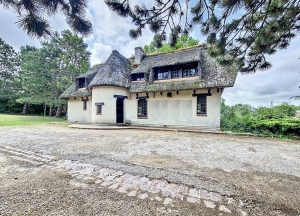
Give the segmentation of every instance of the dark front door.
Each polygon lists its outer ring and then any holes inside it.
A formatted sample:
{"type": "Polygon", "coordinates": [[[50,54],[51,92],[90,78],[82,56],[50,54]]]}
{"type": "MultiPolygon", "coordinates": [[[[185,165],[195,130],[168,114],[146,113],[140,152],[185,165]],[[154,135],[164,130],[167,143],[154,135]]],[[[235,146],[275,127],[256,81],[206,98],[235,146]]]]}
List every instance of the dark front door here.
{"type": "Polygon", "coordinates": [[[116,123],[124,123],[124,98],[117,98],[116,103],[116,123]]]}

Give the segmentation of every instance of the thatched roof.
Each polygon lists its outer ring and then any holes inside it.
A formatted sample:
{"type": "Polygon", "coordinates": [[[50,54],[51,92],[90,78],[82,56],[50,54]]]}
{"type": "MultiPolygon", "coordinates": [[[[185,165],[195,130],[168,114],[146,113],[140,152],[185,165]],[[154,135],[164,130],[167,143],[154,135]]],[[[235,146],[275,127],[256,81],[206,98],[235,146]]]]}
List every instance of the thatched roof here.
{"type": "MultiPolygon", "coordinates": [[[[86,97],[91,95],[91,91],[88,89],[82,89],[76,90],[76,82],[74,82],[71,86],[62,93],[59,97],[61,99],[66,99],[72,97],[86,97]]],[[[93,67],[88,71],[88,72],[77,77],[77,79],[81,78],[85,78],[86,80],[86,84],[89,85],[89,84],[95,76],[96,74],[103,65],[97,65],[93,67]]]]}
{"type": "Polygon", "coordinates": [[[86,78],[87,89],[82,89],[76,90],[76,84],[71,85],[60,97],[62,99],[73,97],[83,97],[88,96],[92,94],[90,87],[107,85],[112,86],[118,86],[128,88],[130,87],[129,80],[130,67],[127,59],[118,52],[119,51],[114,50],[104,64],[98,65],[93,67],[86,73],[77,77],[77,79],[82,78],[86,78]]]}
{"type": "Polygon", "coordinates": [[[144,83],[139,82],[131,83],[130,93],[149,92],[171,91],[184,90],[191,90],[203,88],[224,87],[233,87],[238,70],[234,66],[230,67],[225,67],[221,66],[217,63],[215,59],[211,58],[208,54],[206,48],[196,47],[192,48],[170,53],[160,54],[155,55],[151,56],[145,56],[138,67],[132,71],[132,74],[137,73],[146,73],[149,77],[153,77],[153,71],[150,69],[157,67],[177,65],[184,64],[192,62],[200,62],[201,69],[198,78],[192,80],[188,79],[174,79],[166,80],[166,82],[155,82],[150,85],[149,80],[146,79],[144,83]]]}
{"type": "Polygon", "coordinates": [[[136,73],[142,73],[149,72],[151,68],[176,65],[192,62],[199,61],[200,59],[200,47],[195,47],[197,48],[193,48],[175,52],[167,53],[157,54],[146,56],[142,59],[141,64],[135,69],[131,72],[131,74],[136,73]]]}
{"type": "Polygon", "coordinates": [[[129,88],[131,93],[150,92],[175,91],[180,90],[191,90],[204,88],[227,87],[232,87],[234,84],[238,70],[235,66],[229,67],[220,66],[215,60],[209,56],[206,49],[199,46],[169,53],[163,53],[144,56],[139,65],[132,62],[131,67],[129,61],[117,51],[114,50],[104,64],[93,67],[85,74],[78,77],[79,78],[86,78],[88,88],[83,90],[76,90],[76,85],[74,84],[67,89],[59,98],[79,97],[91,95],[90,87],[97,86],[117,86],[129,88]],[[165,80],[163,82],[150,80],[154,76],[152,69],[160,67],[169,66],[181,65],[200,61],[199,76],[191,78],[185,78],[165,80]],[[146,78],[145,82],[134,82],[130,83],[129,75],[136,73],[146,73],[146,78]]]}
{"type": "Polygon", "coordinates": [[[91,95],[93,93],[88,89],[81,89],[76,91],[76,83],[73,83],[67,90],[66,89],[64,93],[59,96],[60,99],[65,99],[75,97],[87,97],[91,95]]]}
{"type": "Polygon", "coordinates": [[[128,88],[130,87],[129,78],[130,69],[129,62],[125,57],[118,52],[118,51],[114,50],[106,61],[104,65],[99,70],[94,78],[89,85],[89,87],[96,86],[101,86],[105,85],[114,86],[118,86],[128,88]]]}

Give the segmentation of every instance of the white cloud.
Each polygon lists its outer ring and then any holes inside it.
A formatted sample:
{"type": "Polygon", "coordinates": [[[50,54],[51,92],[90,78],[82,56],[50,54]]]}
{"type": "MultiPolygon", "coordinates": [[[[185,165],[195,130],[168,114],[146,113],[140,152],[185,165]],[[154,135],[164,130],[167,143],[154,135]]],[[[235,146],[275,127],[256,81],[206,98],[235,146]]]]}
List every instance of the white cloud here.
{"type": "Polygon", "coordinates": [[[92,52],[91,65],[98,63],[100,58],[103,61],[109,56],[112,50],[117,50],[126,57],[130,57],[134,52],[134,48],[138,46],[142,46],[150,43],[153,37],[152,33],[147,29],[143,32],[143,36],[135,40],[131,39],[128,34],[130,29],[134,28],[134,25],[131,23],[129,18],[124,18],[119,16],[114,12],[110,11],[109,9],[103,1],[91,0],[89,3],[89,16],[93,16],[92,22],[94,31],[93,32],[93,36],[85,40],[89,45],[92,52]],[[102,55],[106,58],[100,56],[102,55]]]}
{"type": "Polygon", "coordinates": [[[102,43],[94,43],[94,44],[91,50],[90,51],[92,52],[91,61],[91,65],[102,63],[106,61],[106,60],[109,56],[112,51],[113,50],[111,46],[107,45],[105,45],[102,43]]]}

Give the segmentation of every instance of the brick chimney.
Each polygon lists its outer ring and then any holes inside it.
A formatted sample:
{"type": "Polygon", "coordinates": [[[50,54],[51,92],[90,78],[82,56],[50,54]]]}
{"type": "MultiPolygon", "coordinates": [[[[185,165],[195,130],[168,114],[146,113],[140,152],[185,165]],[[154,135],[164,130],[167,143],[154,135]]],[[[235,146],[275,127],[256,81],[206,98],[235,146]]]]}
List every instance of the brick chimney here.
{"type": "Polygon", "coordinates": [[[141,47],[136,47],[135,50],[135,63],[140,63],[143,57],[144,53],[141,47]]]}

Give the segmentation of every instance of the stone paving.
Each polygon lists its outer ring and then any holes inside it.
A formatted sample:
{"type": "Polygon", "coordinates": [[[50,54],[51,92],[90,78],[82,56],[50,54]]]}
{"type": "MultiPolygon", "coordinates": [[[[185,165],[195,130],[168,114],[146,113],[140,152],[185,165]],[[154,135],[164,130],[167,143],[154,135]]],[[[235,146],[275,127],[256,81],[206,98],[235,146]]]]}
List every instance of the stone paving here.
{"type": "Polygon", "coordinates": [[[153,179],[143,176],[137,176],[117,170],[112,169],[91,164],[87,164],[74,161],[61,159],[48,155],[43,155],[33,152],[7,146],[1,147],[0,145],[0,151],[4,152],[10,155],[11,158],[32,164],[44,168],[49,168],[58,171],[65,171],[76,180],[99,185],[99,187],[104,187],[109,190],[113,190],[131,197],[137,197],[140,199],[148,199],[155,200],[164,204],[172,206],[173,201],[177,200],[185,202],[189,202],[198,205],[203,205],[207,208],[217,210],[220,212],[231,214],[233,212],[239,212],[240,215],[248,215],[241,208],[235,209],[235,202],[233,198],[227,197],[215,192],[206,190],[202,188],[195,188],[181,184],[177,184],[166,181],[162,179],[153,179]]]}

